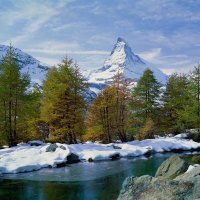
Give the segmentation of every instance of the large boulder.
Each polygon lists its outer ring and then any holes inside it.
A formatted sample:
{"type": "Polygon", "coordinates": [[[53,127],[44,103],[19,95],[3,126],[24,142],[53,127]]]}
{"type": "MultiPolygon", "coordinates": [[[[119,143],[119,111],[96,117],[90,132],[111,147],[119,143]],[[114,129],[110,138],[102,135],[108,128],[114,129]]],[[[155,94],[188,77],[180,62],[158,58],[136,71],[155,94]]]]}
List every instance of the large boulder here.
{"type": "Polygon", "coordinates": [[[46,148],[46,152],[55,152],[58,147],[58,145],[56,144],[51,144],[46,148]]]}
{"type": "Polygon", "coordinates": [[[157,199],[162,200],[189,200],[196,199],[200,198],[200,185],[198,181],[194,182],[193,181],[171,180],[162,180],[146,175],[136,178],[138,177],[131,177],[127,178],[123,184],[122,189],[118,198],[118,200],[153,200],[157,199]]]}
{"type": "Polygon", "coordinates": [[[71,153],[71,154],[67,156],[67,160],[66,164],[70,164],[79,162],[80,161],[79,156],[73,153],[71,153]]]}
{"type": "Polygon", "coordinates": [[[68,164],[72,164],[75,163],[80,162],[79,156],[75,155],[77,154],[71,153],[66,157],[66,161],[62,162],[63,163],[58,163],[57,166],[58,168],[63,167],[64,167],[68,164]]]}
{"type": "Polygon", "coordinates": [[[128,177],[124,182],[122,186],[118,200],[153,200],[157,199],[162,200],[175,200],[173,199],[180,200],[191,200],[200,198],[200,165],[190,171],[183,173],[188,165],[179,157],[173,156],[168,159],[162,163],[157,172],[157,177],[152,177],[148,175],[143,176],[139,177],[128,177]],[[176,178],[172,180],[172,177],[176,177],[176,178]],[[178,176],[177,174],[182,174],[178,176]]]}
{"type": "Polygon", "coordinates": [[[185,172],[186,172],[189,166],[188,162],[187,164],[183,159],[182,160],[179,156],[175,155],[173,156],[172,156],[163,162],[158,169],[156,173],[155,177],[158,177],[160,179],[172,179],[185,172]]]}

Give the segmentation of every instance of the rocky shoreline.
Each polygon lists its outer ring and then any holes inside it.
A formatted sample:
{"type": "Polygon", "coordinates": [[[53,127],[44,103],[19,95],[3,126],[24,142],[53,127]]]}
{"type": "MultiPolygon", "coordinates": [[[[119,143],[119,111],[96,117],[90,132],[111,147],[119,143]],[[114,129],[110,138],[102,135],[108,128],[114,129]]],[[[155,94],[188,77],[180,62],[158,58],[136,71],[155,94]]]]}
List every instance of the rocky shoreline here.
{"type": "Polygon", "coordinates": [[[191,166],[178,156],[174,155],[169,158],[161,164],[156,173],[155,177],[150,176],[146,175],[139,177],[127,177],[122,186],[118,200],[153,200],[157,199],[162,200],[194,200],[200,198],[200,165],[191,166]]]}

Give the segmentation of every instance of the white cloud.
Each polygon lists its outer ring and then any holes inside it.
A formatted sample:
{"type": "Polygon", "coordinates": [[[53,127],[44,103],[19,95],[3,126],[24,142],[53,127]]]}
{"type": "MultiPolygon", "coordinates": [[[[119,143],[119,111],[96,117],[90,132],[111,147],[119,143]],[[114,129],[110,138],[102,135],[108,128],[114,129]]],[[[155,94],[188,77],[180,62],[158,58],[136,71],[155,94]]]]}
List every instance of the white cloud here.
{"type": "MultiPolygon", "coordinates": [[[[30,35],[36,32],[46,23],[53,17],[54,17],[60,13],[60,9],[64,6],[71,1],[66,1],[60,0],[53,4],[53,5],[47,2],[42,3],[38,1],[24,0],[20,1],[13,1],[13,5],[16,9],[12,9],[4,10],[4,11],[0,13],[0,23],[4,26],[11,26],[19,22],[23,22],[22,30],[21,30],[20,34],[10,39],[14,44],[17,44],[25,40],[30,37],[30,35]]],[[[4,42],[7,43],[7,41],[4,42]]]]}
{"type": "Polygon", "coordinates": [[[85,50],[87,51],[80,51],[66,50],[50,49],[23,49],[28,52],[40,53],[51,54],[51,55],[54,54],[52,55],[59,54],[57,55],[65,54],[69,54],[76,55],[74,54],[81,55],[109,55],[110,52],[106,51],[95,50],[89,51],[85,50]]]}
{"type": "Polygon", "coordinates": [[[183,54],[167,55],[163,55],[161,49],[162,48],[156,48],[149,50],[150,51],[140,53],[139,55],[146,60],[154,65],[160,69],[165,73],[169,75],[170,74],[175,73],[173,72],[187,73],[194,67],[195,63],[195,61],[191,59],[188,55],[183,54]]]}
{"type": "MultiPolygon", "coordinates": [[[[126,9],[128,9],[129,13],[130,13],[139,17],[143,20],[159,21],[162,20],[175,20],[188,21],[192,21],[197,22],[195,21],[200,21],[200,14],[197,12],[195,12],[188,7],[189,4],[193,5],[195,3],[193,2],[188,0],[184,1],[182,1],[183,5],[179,2],[172,0],[164,0],[160,1],[156,0],[139,0],[141,1],[136,1],[132,7],[130,7],[127,3],[126,9]],[[185,5],[183,4],[187,2],[188,5],[183,6],[185,5]]],[[[195,1],[198,7],[199,2],[195,1]]]]}
{"type": "Polygon", "coordinates": [[[176,69],[174,68],[164,68],[160,69],[163,70],[161,71],[168,75],[170,75],[176,72],[176,69]]]}
{"type": "Polygon", "coordinates": [[[147,52],[143,52],[139,54],[141,57],[150,62],[153,62],[159,58],[161,54],[161,48],[155,48],[147,52]]]}

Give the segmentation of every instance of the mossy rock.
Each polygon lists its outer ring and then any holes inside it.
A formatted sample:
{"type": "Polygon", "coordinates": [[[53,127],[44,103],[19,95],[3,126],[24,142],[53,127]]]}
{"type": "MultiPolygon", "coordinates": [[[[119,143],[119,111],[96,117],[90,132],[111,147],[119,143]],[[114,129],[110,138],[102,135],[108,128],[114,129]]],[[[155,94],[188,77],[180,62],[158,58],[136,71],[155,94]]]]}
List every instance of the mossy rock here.
{"type": "Polygon", "coordinates": [[[155,176],[156,177],[160,179],[172,179],[182,174],[188,170],[189,164],[187,163],[177,155],[173,155],[162,163],[158,169],[155,176]]]}
{"type": "Polygon", "coordinates": [[[192,163],[196,164],[200,164],[200,155],[196,155],[192,157],[192,163]]]}

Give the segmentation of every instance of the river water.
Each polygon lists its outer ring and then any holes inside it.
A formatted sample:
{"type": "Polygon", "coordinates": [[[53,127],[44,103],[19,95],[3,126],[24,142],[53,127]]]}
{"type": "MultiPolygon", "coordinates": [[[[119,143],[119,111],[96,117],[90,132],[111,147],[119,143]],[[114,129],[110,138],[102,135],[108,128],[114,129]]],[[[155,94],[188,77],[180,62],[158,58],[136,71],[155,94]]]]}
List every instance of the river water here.
{"type": "MultiPolygon", "coordinates": [[[[166,153],[164,154],[155,154],[149,157],[138,157],[134,159],[123,159],[112,161],[105,161],[89,163],[87,162],[81,162],[76,164],[72,164],[62,168],[44,169],[38,171],[26,173],[5,175],[0,178],[0,200],[72,200],[112,200],[116,199],[120,191],[122,183],[127,176],[140,176],[145,174],[154,175],[160,164],[167,158],[173,154],[171,153],[166,153]]],[[[187,155],[182,152],[181,156],[188,160],[190,160],[191,155],[187,155]]]]}

